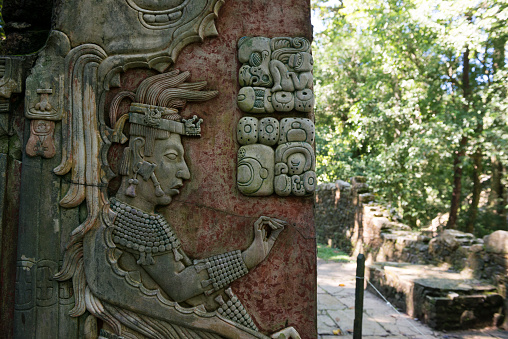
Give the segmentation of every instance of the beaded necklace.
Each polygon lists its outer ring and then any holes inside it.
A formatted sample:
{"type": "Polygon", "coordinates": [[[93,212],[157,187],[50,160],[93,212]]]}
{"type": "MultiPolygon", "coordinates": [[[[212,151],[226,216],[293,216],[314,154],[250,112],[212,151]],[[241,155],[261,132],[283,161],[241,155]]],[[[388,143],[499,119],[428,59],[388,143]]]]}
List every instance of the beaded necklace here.
{"type": "Polygon", "coordinates": [[[179,252],[181,245],[180,241],[176,236],[172,228],[160,214],[149,214],[116,199],[111,197],[110,204],[112,211],[117,214],[113,222],[113,242],[120,247],[126,248],[131,251],[138,252],[140,256],[137,263],[143,265],[150,265],[155,263],[152,254],[164,253],[172,250],[176,261],[180,261],[184,258],[179,252]]]}

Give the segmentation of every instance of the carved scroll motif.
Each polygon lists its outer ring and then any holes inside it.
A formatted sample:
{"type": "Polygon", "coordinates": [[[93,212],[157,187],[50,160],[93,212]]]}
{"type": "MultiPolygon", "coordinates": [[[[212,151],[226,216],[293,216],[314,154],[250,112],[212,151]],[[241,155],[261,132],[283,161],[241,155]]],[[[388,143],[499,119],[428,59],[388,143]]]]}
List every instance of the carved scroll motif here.
{"type": "Polygon", "coordinates": [[[313,60],[310,50],[310,42],[304,38],[288,38],[242,37],[238,43],[238,59],[243,64],[239,72],[239,81],[241,88],[238,95],[238,105],[243,112],[252,113],[290,112],[294,110],[301,112],[311,112],[314,104],[314,95],[312,90],[313,82],[312,68],[313,60]]]}

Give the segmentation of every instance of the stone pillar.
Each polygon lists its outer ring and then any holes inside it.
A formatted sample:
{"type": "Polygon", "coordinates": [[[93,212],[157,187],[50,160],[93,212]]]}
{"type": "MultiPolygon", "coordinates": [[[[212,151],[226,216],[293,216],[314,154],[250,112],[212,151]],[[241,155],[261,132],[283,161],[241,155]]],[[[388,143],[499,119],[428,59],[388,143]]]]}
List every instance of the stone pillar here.
{"type": "Polygon", "coordinates": [[[0,93],[0,218],[0,288],[2,292],[0,296],[0,331],[7,338],[12,338],[12,333],[15,289],[16,255],[19,214],[21,170],[21,144],[23,130],[21,101],[19,95],[22,91],[23,59],[16,57],[0,57],[0,72],[0,84],[4,84],[0,93]]]}
{"type": "MultiPolygon", "coordinates": [[[[0,155],[0,170],[12,176],[2,180],[16,200],[16,183],[20,184],[19,220],[9,219],[19,232],[16,264],[12,260],[1,267],[16,266],[15,277],[14,338],[160,338],[266,338],[279,333],[291,338],[316,338],[316,271],[313,195],[316,184],[314,142],[310,5],[308,0],[268,2],[208,0],[183,0],[168,2],[128,0],[84,0],[57,2],[51,33],[43,49],[34,55],[23,92],[24,104],[20,104],[20,157],[9,163],[0,155]],[[251,135],[256,141],[244,141],[251,135]]],[[[3,230],[6,210],[17,214],[0,193],[3,230]]],[[[0,91],[9,87],[0,83],[0,91]]]]}

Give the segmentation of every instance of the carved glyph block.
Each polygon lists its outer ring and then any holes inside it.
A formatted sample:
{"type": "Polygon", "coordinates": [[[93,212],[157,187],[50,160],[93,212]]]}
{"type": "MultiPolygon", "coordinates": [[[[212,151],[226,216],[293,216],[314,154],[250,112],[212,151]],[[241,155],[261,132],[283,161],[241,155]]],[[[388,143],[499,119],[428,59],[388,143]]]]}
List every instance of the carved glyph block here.
{"type": "Polygon", "coordinates": [[[237,186],[242,194],[252,196],[265,196],[273,194],[274,182],[274,152],[272,148],[268,146],[260,144],[244,145],[239,149],[238,153],[237,186]]]}
{"type": "Polygon", "coordinates": [[[44,49],[40,52],[40,56],[26,80],[25,101],[25,115],[28,119],[49,120],[57,121],[62,119],[64,109],[65,57],[70,49],[70,43],[67,37],[61,32],[52,32],[44,49]]]}
{"type": "Polygon", "coordinates": [[[314,94],[312,90],[310,89],[303,89],[305,90],[297,91],[295,93],[295,108],[297,111],[306,112],[311,112],[314,105],[315,100],[314,99],[314,94]]]}
{"type": "Polygon", "coordinates": [[[289,112],[293,110],[295,106],[295,102],[293,92],[280,91],[278,92],[273,93],[272,98],[272,104],[275,110],[281,112],[289,112]]]}
{"type": "Polygon", "coordinates": [[[237,101],[239,106],[242,111],[252,113],[270,113],[274,112],[274,108],[272,104],[272,94],[270,89],[259,87],[242,87],[239,92],[237,101]]]}
{"type": "Polygon", "coordinates": [[[313,82],[312,70],[313,66],[313,60],[310,49],[310,42],[304,38],[279,37],[270,39],[263,37],[242,37],[238,43],[238,58],[242,65],[239,71],[239,81],[241,88],[238,97],[238,104],[241,110],[251,113],[270,113],[274,111],[287,112],[294,110],[305,112],[311,112],[314,102],[314,95],[312,90],[313,82]]]}
{"type": "Polygon", "coordinates": [[[315,168],[315,158],[314,151],[311,145],[305,142],[286,142],[278,146],[275,155],[275,174],[274,187],[275,193],[281,196],[287,196],[291,194],[298,196],[303,196],[314,192],[316,183],[315,168]]]}
{"type": "Polygon", "coordinates": [[[290,142],[305,142],[310,144],[314,143],[315,136],[315,132],[314,123],[310,119],[304,118],[285,118],[280,121],[280,135],[279,144],[290,142]]]}
{"type": "Polygon", "coordinates": [[[237,185],[241,193],[245,195],[268,195],[274,192],[281,196],[295,195],[300,196],[311,194],[315,189],[316,184],[315,165],[315,156],[313,146],[315,133],[313,121],[306,118],[284,118],[279,122],[276,118],[269,117],[259,120],[253,117],[243,117],[237,125],[237,139],[240,144],[245,146],[241,147],[238,154],[238,170],[237,185]],[[264,171],[273,173],[273,184],[269,189],[269,184],[261,179],[268,179],[264,171]],[[270,146],[278,146],[275,152],[270,146]],[[267,161],[274,158],[274,162],[267,161]]]}
{"type": "Polygon", "coordinates": [[[238,143],[242,145],[255,144],[258,140],[258,122],[259,122],[257,118],[249,117],[245,117],[239,120],[237,127],[237,139],[238,143]]]}
{"type": "Polygon", "coordinates": [[[30,131],[30,136],[26,146],[26,154],[33,157],[40,156],[44,158],[52,158],[56,153],[54,141],[54,136],[55,122],[46,120],[31,120],[30,131]]]}
{"type": "Polygon", "coordinates": [[[271,146],[275,145],[278,141],[279,137],[279,122],[277,119],[268,117],[269,118],[264,118],[259,121],[259,133],[258,138],[259,142],[266,145],[271,146]]]}

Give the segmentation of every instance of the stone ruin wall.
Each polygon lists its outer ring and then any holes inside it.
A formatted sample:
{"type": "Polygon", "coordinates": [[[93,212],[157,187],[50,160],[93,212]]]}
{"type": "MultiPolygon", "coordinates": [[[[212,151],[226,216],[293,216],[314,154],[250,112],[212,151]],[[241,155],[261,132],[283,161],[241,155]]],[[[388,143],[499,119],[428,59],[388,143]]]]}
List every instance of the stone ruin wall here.
{"type": "Polygon", "coordinates": [[[419,231],[413,230],[408,226],[399,222],[399,217],[381,205],[374,202],[374,195],[370,193],[364,178],[358,177],[350,179],[351,184],[340,180],[334,183],[319,184],[316,193],[315,216],[318,242],[331,245],[355,256],[359,253],[365,253],[368,264],[391,262],[427,265],[448,266],[452,272],[456,272],[491,283],[505,300],[505,309],[507,304],[508,270],[508,231],[497,231],[483,238],[477,238],[470,234],[454,230],[446,230],[442,231],[442,227],[431,227],[419,231]]]}
{"type": "Polygon", "coordinates": [[[369,262],[393,261],[420,264],[432,264],[447,263],[457,270],[472,269],[478,278],[488,279],[507,272],[508,262],[508,231],[497,231],[483,239],[475,237],[471,234],[450,230],[440,232],[432,227],[418,231],[398,221],[400,217],[374,201],[374,195],[370,193],[363,177],[355,177],[350,180],[352,184],[339,180],[334,183],[325,183],[318,185],[316,192],[315,217],[318,243],[329,244],[351,254],[365,253],[369,262]]]}
{"type": "Polygon", "coordinates": [[[355,177],[350,179],[352,184],[345,181],[339,180],[333,183],[324,183],[317,186],[315,198],[315,220],[317,235],[317,242],[330,245],[333,247],[339,248],[346,252],[350,253],[354,252],[360,239],[363,215],[360,210],[362,201],[372,196],[368,191],[368,187],[363,177],[355,177]]]}

